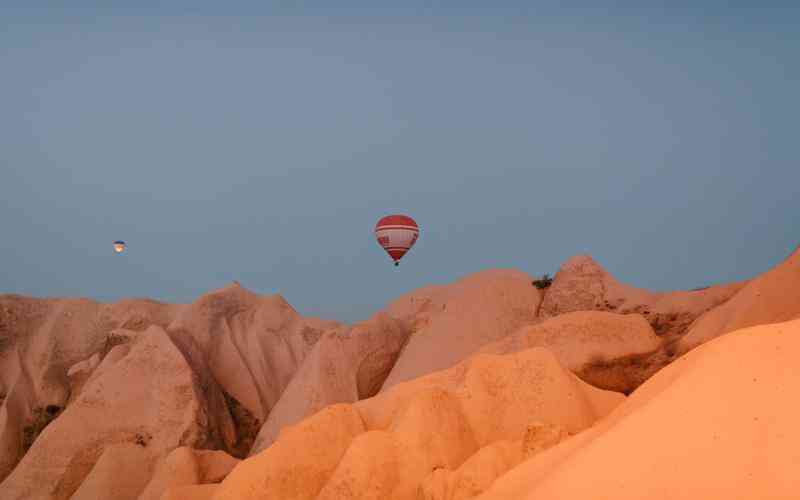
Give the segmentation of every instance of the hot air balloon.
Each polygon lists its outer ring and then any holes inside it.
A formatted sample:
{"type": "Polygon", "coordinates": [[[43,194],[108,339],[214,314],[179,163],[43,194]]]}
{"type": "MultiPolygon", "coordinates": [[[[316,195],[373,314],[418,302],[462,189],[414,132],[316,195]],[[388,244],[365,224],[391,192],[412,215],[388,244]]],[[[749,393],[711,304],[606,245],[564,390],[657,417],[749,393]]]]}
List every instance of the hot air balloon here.
{"type": "Polygon", "coordinates": [[[413,246],[417,240],[419,235],[419,228],[416,222],[409,216],[396,214],[387,216],[380,219],[375,227],[375,235],[378,242],[394,261],[396,267],[400,260],[413,246]]]}
{"type": "Polygon", "coordinates": [[[125,242],[123,241],[118,240],[113,243],[115,252],[117,253],[121,253],[125,250],[125,246],[126,246],[125,242]]]}

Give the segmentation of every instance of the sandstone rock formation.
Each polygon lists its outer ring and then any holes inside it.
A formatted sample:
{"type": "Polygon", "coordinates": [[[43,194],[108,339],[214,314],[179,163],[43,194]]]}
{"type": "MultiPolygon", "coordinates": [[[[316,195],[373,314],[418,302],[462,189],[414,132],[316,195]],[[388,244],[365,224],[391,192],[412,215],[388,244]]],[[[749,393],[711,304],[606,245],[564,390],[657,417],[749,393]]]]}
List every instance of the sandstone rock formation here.
{"type": "MultiPolygon", "coordinates": [[[[115,468],[126,463],[118,457],[131,454],[130,446],[109,451],[101,461],[105,448],[115,444],[128,444],[145,448],[150,458],[138,454],[134,460],[140,462],[140,470],[150,468],[149,464],[178,446],[217,447],[222,443],[209,442],[208,412],[203,392],[195,383],[191,369],[164,331],[158,327],[151,327],[134,343],[128,347],[128,352],[118,360],[105,359],[97,370],[105,368],[104,372],[86,385],[80,395],[56,420],[46,427],[19,464],[0,486],[6,499],[68,499],[77,492],[85,478],[98,466],[92,481],[107,483],[110,475],[123,473],[115,468]]],[[[123,488],[127,494],[139,484],[134,480],[123,488]]]]}
{"type": "Polygon", "coordinates": [[[800,328],[793,322],[741,331],[745,327],[800,318],[800,301],[791,291],[800,277],[800,253],[796,252],[773,270],[748,282],[686,292],[654,293],[620,284],[587,256],[567,260],[548,289],[538,290],[524,272],[501,270],[479,272],[451,284],[423,287],[396,300],[370,319],[351,326],[300,316],[280,295],[259,296],[235,284],[207,293],[188,305],[171,305],[140,298],[102,305],[87,299],[39,299],[0,295],[0,498],[49,499],[117,498],[122,500],[302,498],[328,500],[352,498],[450,500],[473,498],[637,498],[651,486],[664,498],[688,498],[707,487],[711,499],[732,495],[718,473],[702,475],[697,464],[713,463],[715,447],[726,454],[720,465],[753,498],[779,498],[793,486],[782,468],[796,458],[779,443],[794,438],[786,423],[795,410],[780,405],[778,391],[796,384],[785,363],[796,350],[790,334],[800,328]],[[682,480],[669,485],[647,474],[677,465],[682,480]],[[756,450],[761,461],[726,456],[736,449],[756,450]],[[708,415],[732,422],[715,435],[708,415]],[[755,466],[768,460],[776,460],[777,477],[755,466]],[[773,385],[750,387],[746,373],[773,385]],[[598,491],[581,489],[586,477],[600,485],[598,491]],[[636,446],[645,443],[658,452],[638,453],[636,446]],[[624,462],[614,463],[614,450],[624,450],[624,462]],[[756,419],[770,422],[769,428],[754,428],[756,419]],[[752,345],[760,335],[767,339],[759,348],[752,345]],[[626,467],[636,474],[619,476],[626,467]],[[694,444],[681,446],[684,435],[694,444]],[[732,374],[737,361],[742,373],[732,374]]]}
{"type": "Polygon", "coordinates": [[[637,314],[624,315],[597,311],[578,311],[557,316],[532,326],[525,327],[502,339],[483,347],[480,352],[501,354],[514,352],[532,347],[544,347],[553,352],[562,365],[596,387],[623,392],[630,392],[650,375],[644,362],[648,355],[656,353],[661,346],[661,342],[645,319],[637,314]],[[627,363],[627,359],[641,359],[642,363],[637,364],[627,363]]]}
{"type": "Polygon", "coordinates": [[[800,250],[795,250],[790,256],[773,269],[752,280],[726,303],[702,316],[692,325],[688,334],[678,342],[677,350],[682,353],[723,334],[750,326],[785,321],[791,319],[800,318],[800,250]]]}
{"type": "Polygon", "coordinates": [[[800,480],[794,472],[800,457],[800,431],[796,424],[800,416],[800,407],[793,396],[800,388],[800,373],[795,369],[797,354],[800,350],[800,321],[794,321],[753,327],[737,331],[698,347],[652,377],[610,415],[596,426],[530,459],[498,479],[479,500],[615,498],[621,500],[646,498],[656,500],[690,499],[725,500],[733,498],[783,499],[795,498],[800,490],[800,480]]]}
{"type": "Polygon", "coordinates": [[[0,296],[0,481],[8,475],[30,446],[42,428],[60,413],[72,396],[71,391],[79,389],[98,360],[92,357],[96,353],[105,354],[112,346],[111,331],[127,326],[142,329],[151,324],[165,326],[180,306],[170,306],[147,300],[127,300],[114,305],[102,305],[87,299],[39,299],[10,295],[0,296]],[[70,368],[83,361],[85,365],[76,367],[72,381],[68,374],[70,368]]]}
{"type": "Polygon", "coordinates": [[[161,499],[162,500],[211,500],[218,489],[218,485],[214,484],[209,484],[207,485],[202,485],[186,486],[171,488],[165,492],[161,499]]]}
{"type": "Polygon", "coordinates": [[[235,423],[235,433],[225,435],[226,449],[239,458],[246,456],[267,416],[300,365],[324,331],[338,327],[338,322],[301,317],[280,295],[260,296],[247,290],[236,284],[205,294],[192,304],[184,308],[169,326],[168,332],[194,371],[201,379],[200,384],[205,387],[220,386],[226,399],[210,401],[212,415],[223,414],[226,408],[230,409],[235,423]]]}
{"type": "Polygon", "coordinates": [[[280,295],[260,296],[235,284],[204,295],[184,310],[169,326],[171,336],[193,362],[206,366],[220,385],[258,420],[263,421],[302,361],[325,330],[339,326],[336,322],[301,317],[280,295]]]}
{"type": "Polygon", "coordinates": [[[500,340],[484,346],[479,352],[502,354],[515,352],[533,347],[544,347],[551,351],[565,368],[576,371],[594,358],[613,359],[627,355],[647,353],[657,349],[661,342],[645,319],[637,314],[620,314],[597,311],[579,311],[561,315],[533,325],[522,328],[500,340]]]}
{"type": "Polygon", "coordinates": [[[559,443],[569,437],[569,433],[557,424],[548,424],[534,422],[528,426],[522,441],[498,441],[482,448],[454,471],[441,468],[434,470],[420,485],[417,498],[424,500],[465,500],[473,498],[487,490],[496,479],[521,462],[559,443]]]}
{"type": "Polygon", "coordinates": [[[653,292],[620,283],[588,255],[579,255],[569,259],[561,266],[552,283],[547,289],[538,314],[544,319],[569,312],[588,310],[601,310],[622,313],[637,313],[642,315],[649,321],[657,335],[670,339],[679,337],[685,333],[690,323],[701,314],[723,303],[740,290],[745,283],[735,283],[691,291],[653,292]]]}
{"type": "Polygon", "coordinates": [[[209,486],[221,482],[240,461],[221,451],[197,450],[186,447],[181,447],[174,450],[159,461],[151,478],[138,500],[159,500],[166,496],[180,498],[181,494],[189,496],[190,491],[200,492],[207,495],[215,489],[209,486]],[[192,490],[188,488],[202,485],[203,488],[192,490]]]}
{"type": "Polygon", "coordinates": [[[473,353],[485,344],[502,338],[521,327],[535,322],[541,296],[540,291],[532,286],[530,276],[522,272],[509,270],[493,270],[472,274],[450,285],[425,288],[401,297],[387,307],[387,312],[392,316],[410,321],[413,325],[414,332],[383,385],[383,391],[403,381],[453,366],[473,353]]]}
{"type": "Polygon", "coordinates": [[[259,452],[274,442],[282,428],[296,423],[326,406],[337,403],[354,403],[359,400],[373,396],[377,392],[396,360],[409,335],[409,330],[406,324],[382,312],[369,320],[350,327],[343,327],[323,335],[306,358],[272,410],[267,421],[261,429],[250,455],[259,452]]]}
{"type": "Polygon", "coordinates": [[[154,456],[151,450],[136,443],[121,443],[104,446],[99,458],[73,495],[67,498],[74,500],[94,500],[100,498],[129,499],[136,499],[150,479],[153,470],[154,456]]]}
{"type": "Polygon", "coordinates": [[[214,498],[221,499],[314,498],[335,468],[354,438],[365,431],[363,419],[352,405],[339,404],[330,406],[284,431],[276,442],[260,454],[245,460],[235,468],[218,489],[214,498]]]}
{"type": "Polygon", "coordinates": [[[447,370],[400,384],[372,398],[350,405],[330,406],[284,431],[270,448],[239,464],[215,493],[214,499],[289,499],[378,498],[413,499],[425,479],[438,468],[455,470],[483,447],[499,441],[522,441],[532,420],[562,426],[567,432],[578,433],[610,411],[625,398],[621,395],[592,388],[559,366],[554,356],[544,349],[536,348],[505,356],[477,355],[447,370]]]}
{"type": "Polygon", "coordinates": [[[482,448],[454,470],[450,470],[443,468],[436,469],[429,474],[419,487],[417,497],[426,500],[466,500],[474,497],[489,488],[495,479],[519,463],[522,459],[522,448],[519,441],[498,441],[482,448]]]}
{"type": "MultiPolygon", "coordinates": [[[[198,407],[194,431],[166,426],[161,431],[176,433],[144,461],[151,467],[156,459],[182,444],[223,449],[241,457],[247,455],[263,419],[323,332],[340,326],[337,322],[300,317],[280,296],[260,297],[234,285],[206,294],[190,305],[167,305],[144,299],[132,299],[104,305],[85,299],[35,299],[9,295],[0,297],[0,481],[13,471],[2,487],[19,488],[20,494],[56,498],[66,493],[84,496],[112,488],[106,483],[124,457],[140,456],[124,446],[131,426],[137,427],[138,441],[148,442],[154,415],[138,415],[124,405],[133,403],[150,412],[145,393],[130,392],[131,379],[119,376],[119,366],[127,364],[135,345],[158,338],[158,347],[147,349],[180,361],[192,386],[188,390],[198,407]],[[74,418],[102,419],[112,427],[94,429],[60,450],[74,418]],[[60,484],[55,490],[42,490],[43,485],[23,485],[37,475],[30,471],[54,460],[59,464],[49,468],[47,483],[60,484]],[[108,418],[127,408],[131,419],[116,424],[108,418]],[[82,457],[80,466],[64,464],[76,455],[82,457]],[[79,481],[87,477],[87,486],[78,491],[79,481]],[[146,328],[157,324],[159,335],[146,328]],[[91,412],[83,400],[92,398],[91,412]],[[105,389],[91,396],[99,384],[105,389]],[[24,455],[27,462],[17,465],[24,455]]],[[[152,471],[146,470],[141,478],[129,476],[127,486],[114,487],[119,499],[148,483],[152,471]]],[[[140,358],[140,374],[157,372],[158,355],[140,358]]],[[[154,398],[175,396],[165,387],[154,398]]],[[[180,418],[191,418],[191,411],[180,418]]]]}

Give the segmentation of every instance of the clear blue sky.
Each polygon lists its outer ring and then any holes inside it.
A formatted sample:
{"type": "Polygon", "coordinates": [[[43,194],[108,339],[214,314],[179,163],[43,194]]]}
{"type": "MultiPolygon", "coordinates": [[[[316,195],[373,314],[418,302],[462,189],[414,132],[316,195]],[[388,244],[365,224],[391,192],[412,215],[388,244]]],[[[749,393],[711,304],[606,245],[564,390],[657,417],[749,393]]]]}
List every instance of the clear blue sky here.
{"type": "Polygon", "coordinates": [[[396,2],[404,7],[377,7],[376,2],[342,3],[334,10],[323,3],[135,2],[136,7],[117,8],[98,2],[74,2],[70,9],[29,2],[0,5],[0,291],[42,296],[79,295],[107,301],[135,295],[182,303],[234,280],[259,293],[280,292],[302,313],[349,321],[365,318],[394,297],[422,285],[445,282],[488,267],[513,267],[535,274],[554,271],[569,255],[589,253],[624,282],[659,290],[681,289],[746,278],[771,268],[800,242],[800,140],[800,7],[740,7],[734,2],[609,3],[614,8],[556,7],[554,2],[396,2]],[[372,230],[376,219],[393,211],[411,214],[423,228],[419,241],[397,269],[374,241],[372,230]],[[114,255],[110,244],[118,238],[130,243],[126,255],[114,255]]]}

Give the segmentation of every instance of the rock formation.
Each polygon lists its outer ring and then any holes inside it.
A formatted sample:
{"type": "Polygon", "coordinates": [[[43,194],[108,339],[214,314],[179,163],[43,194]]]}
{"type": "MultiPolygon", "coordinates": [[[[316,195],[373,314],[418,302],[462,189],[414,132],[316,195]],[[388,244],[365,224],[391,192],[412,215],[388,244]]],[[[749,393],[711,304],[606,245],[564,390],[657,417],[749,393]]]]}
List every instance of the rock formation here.
{"type": "Polygon", "coordinates": [[[685,499],[727,500],[732,498],[785,499],[794,498],[800,490],[800,479],[793,473],[800,458],[798,421],[800,409],[792,395],[800,389],[800,373],[795,368],[800,345],[800,321],[796,321],[746,328],[702,345],[653,376],[610,415],[596,426],[528,460],[498,479],[479,500],[549,499],[580,500],[594,498],[673,500],[685,499]]]}
{"type": "Polygon", "coordinates": [[[476,355],[447,370],[399,384],[376,396],[351,405],[333,405],[284,430],[272,446],[243,462],[223,481],[214,499],[319,499],[374,498],[414,499],[425,478],[438,469],[455,470],[483,447],[500,441],[523,440],[532,421],[556,425],[572,433],[581,432],[624,400],[622,395],[592,388],[561,367],[554,356],[545,349],[535,348],[504,356],[476,355]]]}
{"type": "Polygon", "coordinates": [[[652,292],[620,284],[587,255],[565,261],[549,288],[538,289],[527,274],[511,270],[482,271],[445,285],[431,285],[402,296],[367,320],[351,325],[300,316],[280,295],[260,296],[234,284],[201,296],[191,304],[173,305],[137,298],[104,305],[87,299],[0,296],[0,493],[1,498],[158,500],[353,499],[430,500],[574,498],[788,498],[799,489],[790,467],[799,460],[794,450],[796,410],[790,395],[798,383],[792,363],[800,349],[799,337],[800,301],[792,291],[800,281],[800,252],[796,251],[774,269],[750,281],[692,291],[652,292]]]}
{"type": "Polygon", "coordinates": [[[791,255],[776,267],[752,280],[727,302],[703,315],[692,325],[688,334],[679,341],[677,350],[682,353],[723,334],[746,327],[800,318],[800,250],[795,250],[791,255]]]}
{"type": "MultiPolygon", "coordinates": [[[[126,459],[151,465],[162,455],[181,445],[224,450],[239,456],[246,456],[265,416],[323,332],[341,326],[336,322],[301,317],[279,296],[261,297],[233,285],[205,295],[190,305],[167,305],[144,299],[131,299],[112,304],[100,304],[87,299],[38,299],[9,295],[0,298],[0,490],[30,498],[58,498],[111,488],[107,480],[126,459]],[[152,378],[163,355],[176,365],[182,381],[172,380],[173,386],[182,388],[182,397],[152,378]],[[164,404],[188,404],[166,424],[160,421],[164,404]],[[131,443],[149,449],[146,457],[124,444],[131,443]],[[87,427],[83,422],[98,419],[103,425],[87,427]],[[82,479],[89,479],[89,486],[78,491],[82,479]],[[147,444],[158,434],[158,447],[147,444]],[[136,369],[129,367],[133,358],[139,365],[136,369]]],[[[144,470],[142,478],[127,477],[128,482],[114,489],[117,499],[148,483],[150,471],[144,470]]]]}
{"type": "Polygon", "coordinates": [[[376,394],[408,338],[409,330],[406,324],[390,317],[383,312],[369,320],[351,327],[343,327],[323,335],[303,362],[270,414],[268,420],[261,429],[251,454],[257,453],[272,444],[282,428],[296,423],[328,405],[338,403],[353,403],[376,394]]]}
{"type": "Polygon", "coordinates": [[[651,374],[646,360],[657,353],[662,344],[646,320],[638,314],[625,315],[596,311],[578,311],[554,317],[532,326],[525,327],[506,337],[482,348],[480,352],[503,354],[533,347],[545,347],[553,353],[562,365],[596,387],[629,393],[651,374]],[[632,359],[640,360],[640,363],[628,363],[632,359]]]}
{"type": "Polygon", "coordinates": [[[636,313],[643,315],[650,323],[656,334],[669,340],[682,336],[695,318],[726,301],[745,285],[742,282],[689,291],[653,292],[623,284],[618,281],[589,256],[581,255],[568,259],[560,268],[551,286],[547,288],[540,310],[540,318],[547,318],[573,311],[600,310],[615,312],[623,314],[636,313]]]}
{"type": "Polygon", "coordinates": [[[493,270],[472,274],[449,285],[425,288],[402,297],[387,307],[388,314],[411,322],[414,330],[409,341],[383,385],[383,390],[404,381],[453,366],[473,353],[485,344],[502,338],[521,327],[535,322],[541,298],[540,291],[532,286],[530,276],[519,271],[493,270]]]}
{"type": "MultiPolygon", "coordinates": [[[[102,482],[112,475],[123,474],[126,461],[119,458],[124,455],[132,456],[133,463],[139,462],[140,470],[149,470],[155,460],[178,446],[205,447],[219,447],[221,442],[209,442],[208,406],[202,390],[196,385],[191,369],[162,328],[153,326],[146,331],[132,345],[116,347],[127,351],[116,360],[109,355],[97,369],[101,374],[87,383],[76,400],[54,421],[43,430],[19,464],[0,486],[6,499],[70,499],[96,465],[104,470],[96,472],[93,481],[102,482]],[[146,449],[146,454],[131,452],[130,446],[118,447],[122,444],[134,445],[146,449]],[[111,451],[110,445],[118,445],[111,451]]],[[[125,485],[125,490],[135,489],[136,481],[131,480],[133,484],[125,485]]]]}
{"type": "Polygon", "coordinates": [[[221,482],[240,461],[221,451],[196,450],[186,447],[175,448],[169,455],[162,458],[157,465],[150,480],[137,500],[158,500],[166,496],[178,496],[182,494],[187,494],[188,488],[204,486],[197,491],[208,493],[214,490],[211,485],[221,482]]]}
{"type": "MultiPolygon", "coordinates": [[[[133,327],[141,330],[150,325],[166,326],[171,317],[180,306],[170,306],[147,300],[127,300],[114,305],[102,305],[87,299],[37,299],[11,295],[0,296],[0,481],[7,476],[29,448],[42,428],[60,413],[70,399],[71,385],[68,370],[80,362],[96,363],[89,358],[98,353],[104,354],[113,347],[111,333],[116,328],[133,327]]],[[[73,383],[82,384],[79,375],[73,383]]],[[[88,366],[75,371],[88,371],[88,366]]]]}

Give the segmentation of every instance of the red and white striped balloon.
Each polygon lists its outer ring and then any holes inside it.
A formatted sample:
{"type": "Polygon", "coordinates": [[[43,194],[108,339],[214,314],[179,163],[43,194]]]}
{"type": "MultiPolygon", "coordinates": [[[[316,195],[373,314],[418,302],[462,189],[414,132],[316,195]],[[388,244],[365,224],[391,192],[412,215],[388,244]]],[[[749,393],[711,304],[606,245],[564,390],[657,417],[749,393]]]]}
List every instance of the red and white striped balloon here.
{"type": "Polygon", "coordinates": [[[413,246],[417,240],[419,235],[419,228],[416,222],[409,216],[396,214],[387,216],[380,219],[375,227],[375,235],[378,242],[394,261],[396,266],[399,265],[400,260],[413,246]]]}

